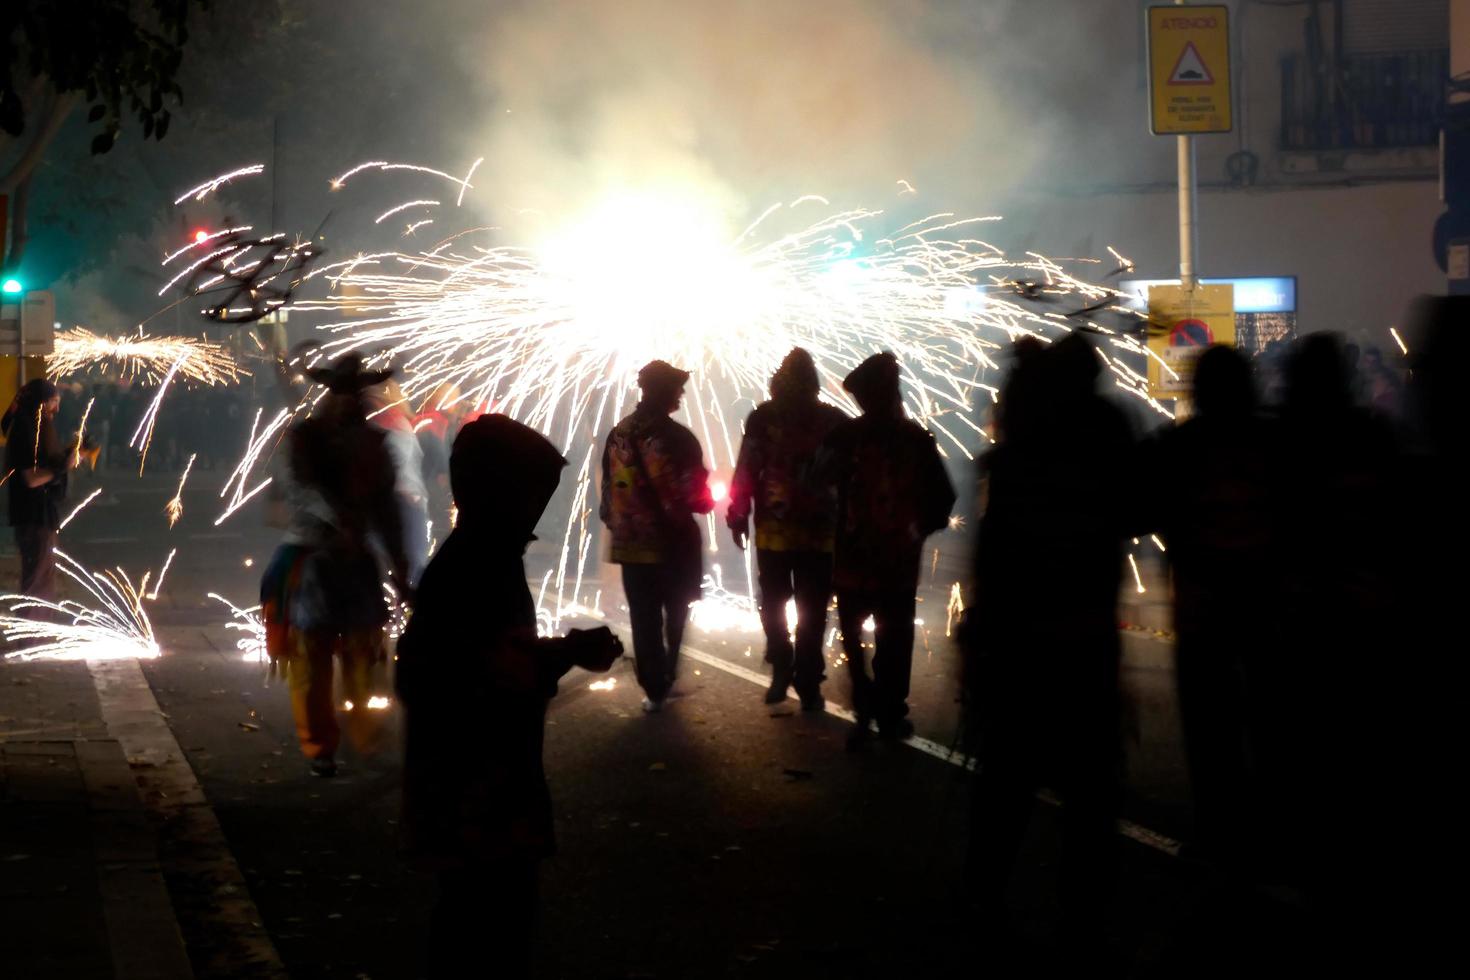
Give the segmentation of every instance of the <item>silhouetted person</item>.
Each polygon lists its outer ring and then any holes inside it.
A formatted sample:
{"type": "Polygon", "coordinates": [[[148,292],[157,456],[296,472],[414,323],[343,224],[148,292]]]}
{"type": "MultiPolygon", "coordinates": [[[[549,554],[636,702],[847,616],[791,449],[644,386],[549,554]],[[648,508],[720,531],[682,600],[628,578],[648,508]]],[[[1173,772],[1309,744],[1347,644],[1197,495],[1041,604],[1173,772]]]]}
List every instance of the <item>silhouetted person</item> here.
{"type": "Polygon", "coordinates": [[[851,679],[857,726],[848,743],[851,748],[862,746],[874,721],[885,738],[903,739],[913,733],[912,723],[906,718],[914,639],[914,621],[922,546],[927,536],[946,527],[956,495],[931,434],[904,415],[900,397],[898,360],[886,351],[864,361],[842,381],[862,409],[862,415],[837,424],[820,448],[816,466],[818,483],[836,486],[838,505],[833,569],[839,624],[851,679]],[[875,623],[871,678],[862,639],[865,620],[875,623]]]}
{"type": "Polygon", "coordinates": [[[1125,417],[1095,391],[1100,362],[1084,338],[1073,334],[1044,350],[1034,340],[1017,344],[1017,362],[998,405],[998,444],[980,462],[985,503],[978,533],[974,601],[968,614],[966,684],[980,745],[968,873],[983,915],[992,925],[1003,921],[1006,886],[1040,786],[1049,786],[1062,798],[1063,854],[1060,883],[1065,932],[1077,943],[1095,942],[1116,872],[1115,825],[1120,755],[1118,678],[1120,649],[1116,613],[1125,538],[1130,532],[1135,452],[1125,417]]]}
{"type": "Polygon", "coordinates": [[[1392,857],[1380,830],[1402,803],[1384,792],[1403,759],[1394,747],[1406,703],[1394,693],[1410,668],[1389,656],[1399,645],[1392,626],[1403,536],[1390,525],[1401,511],[1399,454],[1388,425],[1353,403],[1349,361],[1336,337],[1317,333],[1300,340],[1288,359],[1281,424],[1282,498],[1288,503],[1280,564],[1283,606],[1289,613],[1271,722],[1276,741],[1263,755],[1276,767],[1274,783],[1286,832],[1300,834],[1296,849],[1313,907],[1344,941],[1362,944],[1378,929],[1392,857]]]}
{"type": "Polygon", "coordinates": [[[381,573],[369,542],[374,536],[388,552],[390,578],[401,596],[410,593],[400,517],[394,495],[394,468],[381,431],[368,424],[362,398],[364,391],[387,380],[389,372],[364,371],[359,356],[349,352],[326,368],[308,370],[308,377],[328,389],[311,416],[287,430],[290,520],[283,539],[262,578],[261,595],[268,653],[274,663],[285,664],[299,741],[315,775],[332,777],[338,771],[335,757],[340,739],[333,688],[334,659],[340,659],[344,694],[351,705],[348,728],[361,749],[370,748],[380,719],[367,706],[374,669],[385,662],[383,627],[388,618],[381,573]]]}
{"type": "Polygon", "coordinates": [[[806,478],[822,440],[846,418],[838,408],[819,402],[820,381],[810,353],[798,347],[789,353],[770,381],[771,397],[748,416],[730,491],[727,524],[738,547],[745,548],[753,505],[761,619],[766,639],[765,661],[772,665],[772,681],[765,700],[768,705],[783,702],[793,681],[804,710],[820,710],[824,705],[821,689],[825,666],[822,650],[828,604],[832,595],[832,553],[835,530],[835,501],[829,488],[815,486],[806,478]],[[786,609],[794,597],[797,617],[794,649],[786,609]]]}
{"type": "Polygon", "coordinates": [[[520,978],[531,974],[540,861],[554,852],[552,810],[543,765],[544,713],[561,677],[573,666],[606,671],[621,653],[621,645],[606,627],[558,638],[538,638],[535,610],[522,557],[544,508],[555,491],[565,460],[542,435],[502,415],[487,415],[465,426],[455,440],[449,468],[459,521],[422,576],[412,617],[399,643],[396,683],[405,718],[404,794],[405,826],[411,859],[439,875],[440,896],[433,915],[430,955],[432,977],[464,977],[469,964],[482,964],[485,975],[520,978]]]}
{"type": "Polygon", "coordinates": [[[65,446],[58,432],[57,416],[62,396],[55,385],[44,379],[34,379],[24,384],[5,413],[2,425],[6,436],[4,477],[9,486],[9,518],[20,555],[19,593],[48,601],[56,598],[54,552],[67,489],[68,472],[79,459],[74,446],[65,446]]]}
{"type": "MultiPolygon", "coordinates": [[[[1397,695],[1407,707],[1396,714],[1403,722],[1401,763],[1392,770],[1400,775],[1401,799],[1416,800],[1426,786],[1440,786],[1446,775],[1463,768],[1467,731],[1466,692],[1470,690],[1470,671],[1463,653],[1465,575],[1454,571],[1470,549],[1470,513],[1465,500],[1465,474],[1470,467],[1470,434],[1466,422],[1470,400],[1464,377],[1470,365],[1470,296],[1425,297],[1417,302],[1408,336],[1411,369],[1405,391],[1405,406],[1412,435],[1407,462],[1406,502],[1399,515],[1406,550],[1398,620],[1402,627],[1385,670],[1396,671],[1397,695]]],[[[1398,864],[1406,873],[1399,895],[1403,923],[1412,929],[1417,960],[1409,960],[1404,975],[1426,973],[1459,953],[1463,903],[1443,900],[1444,882],[1464,882],[1470,872],[1470,855],[1459,805],[1404,806],[1395,838],[1404,844],[1398,864]]]]}
{"type": "Polygon", "coordinates": [[[1179,426],[1166,429],[1157,438],[1147,472],[1164,488],[1151,505],[1166,541],[1173,571],[1176,680],[1193,797],[1196,840],[1206,855],[1219,861],[1226,872],[1242,874],[1255,855],[1250,832],[1258,815],[1254,765],[1254,698],[1261,674],[1274,668],[1276,625],[1268,620],[1276,606],[1276,501],[1273,496],[1273,435],[1259,413],[1250,363],[1232,347],[1214,346],[1198,360],[1194,382],[1194,414],[1179,426]]]}
{"type": "Polygon", "coordinates": [[[700,595],[702,572],[702,538],[694,515],[709,513],[714,507],[699,444],[692,432],[669,417],[679,408],[689,373],[656,359],[643,367],[637,377],[643,396],[632,414],[620,421],[608,435],[602,460],[600,516],[611,535],[610,561],[621,565],[623,585],[629,608],[638,682],[645,693],[644,711],[659,712],[676,676],[678,654],[691,605],[700,595]]]}

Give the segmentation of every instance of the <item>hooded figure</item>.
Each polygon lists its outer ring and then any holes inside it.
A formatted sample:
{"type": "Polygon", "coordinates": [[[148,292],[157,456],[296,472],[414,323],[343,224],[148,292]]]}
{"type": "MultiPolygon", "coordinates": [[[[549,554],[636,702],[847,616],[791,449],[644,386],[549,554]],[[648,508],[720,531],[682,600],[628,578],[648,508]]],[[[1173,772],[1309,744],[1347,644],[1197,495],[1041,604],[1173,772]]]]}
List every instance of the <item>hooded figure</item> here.
{"type": "Polygon", "coordinates": [[[354,705],[349,714],[350,731],[359,748],[369,749],[379,721],[367,707],[374,668],[384,663],[383,627],[389,617],[379,568],[369,540],[375,538],[389,554],[389,574],[402,595],[408,591],[401,521],[394,494],[395,472],[381,432],[368,423],[361,392],[386,380],[387,373],[363,371],[359,356],[348,353],[328,368],[308,371],[308,376],[329,389],[312,416],[288,429],[288,501],[292,514],[282,542],[262,578],[262,615],[266,625],[267,650],[273,662],[286,664],[299,740],[316,776],[336,775],[335,756],[340,740],[332,678],[334,655],[341,657],[344,697],[354,705]]]}
{"type": "Polygon", "coordinates": [[[1158,496],[1154,524],[1164,536],[1173,573],[1178,697],[1193,799],[1196,840],[1201,850],[1230,867],[1243,867],[1241,859],[1253,851],[1251,830],[1258,793],[1251,741],[1258,733],[1253,722],[1264,674],[1278,661],[1275,624],[1265,621],[1277,604],[1255,601],[1260,594],[1275,594],[1276,551],[1281,539],[1273,476],[1277,466],[1273,433],[1257,410],[1255,385],[1249,361],[1233,347],[1214,346],[1198,358],[1193,383],[1195,412],[1185,423],[1163,429],[1155,441],[1145,472],[1168,475],[1168,492],[1158,496]],[[1247,606],[1257,610],[1248,618],[1240,613],[1247,606]]]}
{"type": "Polygon", "coordinates": [[[62,445],[57,433],[55,419],[60,403],[60,393],[55,385],[45,379],[34,379],[23,386],[4,416],[6,481],[9,485],[9,520],[14,531],[21,562],[18,592],[35,598],[52,599],[55,594],[55,569],[54,550],[67,488],[67,470],[76,465],[76,454],[62,445]]]}
{"type": "Polygon", "coordinates": [[[604,672],[621,653],[621,645],[606,627],[558,638],[538,638],[535,607],[526,580],[523,555],[567,461],[537,432],[503,415],[488,415],[464,426],[455,441],[449,465],[459,521],[424,572],[410,621],[398,644],[397,691],[405,716],[404,821],[411,858],[440,876],[440,899],[433,918],[432,976],[461,976],[464,963],[488,958],[497,964],[497,976],[521,977],[530,967],[539,861],[554,851],[551,803],[541,759],[545,712],[560,677],[573,666],[604,672]]]}
{"type": "Polygon", "coordinates": [[[786,357],[770,381],[771,399],[758,406],[747,419],[730,491],[726,522],[738,547],[744,548],[754,507],[756,561],[759,579],[761,619],[766,639],[765,661],[773,666],[766,704],[781,703],[793,681],[804,710],[819,710],[825,705],[820,691],[825,665],[821,649],[832,588],[832,553],[835,529],[835,498],[829,487],[815,487],[805,480],[823,440],[846,416],[837,408],[819,401],[820,382],[811,354],[796,347],[786,357]],[[796,639],[794,648],[785,609],[794,597],[797,612],[796,639]]]}
{"type": "Polygon", "coordinates": [[[906,717],[914,638],[914,618],[923,540],[946,527],[956,495],[932,436],[920,425],[904,417],[899,390],[899,364],[893,353],[881,352],[860,363],[842,382],[864,413],[837,425],[823,442],[815,469],[818,483],[835,488],[837,499],[834,574],[839,624],[850,671],[857,725],[849,746],[856,749],[867,737],[870,723],[876,721],[882,736],[905,739],[914,729],[906,717]],[[862,640],[863,624],[870,616],[874,621],[873,677],[868,677],[862,640]]]}
{"type": "Polygon", "coordinates": [[[694,515],[710,513],[714,505],[699,443],[692,432],[669,417],[679,408],[689,373],[656,359],[641,368],[637,378],[643,396],[634,411],[609,432],[602,459],[600,517],[611,534],[610,562],[622,565],[622,579],[630,615],[638,681],[645,693],[644,711],[658,712],[675,679],[679,651],[691,604],[699,597],[702,577],[702,538],[694,515]]]}
{"type": "Polygon", "coordinates": [[[1139,533],[1127,513],[1138,497],[1129,483],[1136,469],[1133,441],[1124,414],[1095,391],[1100,361],[1084,337],[1074,333],[1046,348],[1018,344],[1017,363],[1000,394],[1000,439],[979,464],[985,502],[976,545],[974,587],[965,633],[968,710],[974,712],[980,742],[968,869],[985,916],[1001,920],[1006,886],[1031,815],[1037,789],[1046,784],[1063,798],[1064,847],[1060,886],[1066,928],[1075,933],[1098,930],[1114,873],[1117,780],[1121,756],[1118,683],[1120,649],[1116,611],[1127,535],[1139,533]]]}

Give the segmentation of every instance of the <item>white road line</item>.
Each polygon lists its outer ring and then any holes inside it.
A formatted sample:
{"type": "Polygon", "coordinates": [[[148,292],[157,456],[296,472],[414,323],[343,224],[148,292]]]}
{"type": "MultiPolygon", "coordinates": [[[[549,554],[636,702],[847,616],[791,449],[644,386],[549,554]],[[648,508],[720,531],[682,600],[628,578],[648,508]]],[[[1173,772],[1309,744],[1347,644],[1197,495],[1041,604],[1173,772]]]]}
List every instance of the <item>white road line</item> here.
{"type": "Polygon", "coordinates": [[[144,800],[187,846],[174,860],[182,874],[205,881],[211,897],[207,906],[195,906],[190,913],[206,921],[211,935],[219,940],[209,950],[196,952],[198,976],[240,975],[265,980],[285,980],[287,975],[221,829],[219,822],[156,700],[136,659],[88,662],[109,735],[121,745],[134,770],[144,800]]]}
{"type": "Polygon", "coordinates": [[[236,532],[207,532],[203,533],[191,533],[186,536],[191,540],[231,540],[243,538],[243,534],[236,532]]]}
{"type": "Polygon", "coordinates": [[[86,545],[113,544],[126,544],[137,543],[140,539],[136,537],[102,537],[98,538],[91,538],[81,539],[79,543],[86,545]]]}
{"type": "MultiPolygon", "coordinates": [[[[769,687],[769,679],[763,674],[690,646],[686,642],[681,649],[681,654],[759,686],[769,687]]],[[[1127,820],[1118,819],[1119,833],[1138,843],[1174,857],[1178,856],[1180,848],[1179,842],[1157,832],[1127,820]]],[[[934,741],[916,735],[905,740],[905,744],[942,761],[970,771],[975,767],[973,760],[934,741]]],[[[828,701],[825,709],[826,713],[852,723],[857,722],[853,713],[828,701]]],[[[1060,805],[1056,797],[1043,791],[1039,797],[1051,805],[1060,805]]],[[[788,699],[797,700],[796,696],[788,693],[788,699]]]]}

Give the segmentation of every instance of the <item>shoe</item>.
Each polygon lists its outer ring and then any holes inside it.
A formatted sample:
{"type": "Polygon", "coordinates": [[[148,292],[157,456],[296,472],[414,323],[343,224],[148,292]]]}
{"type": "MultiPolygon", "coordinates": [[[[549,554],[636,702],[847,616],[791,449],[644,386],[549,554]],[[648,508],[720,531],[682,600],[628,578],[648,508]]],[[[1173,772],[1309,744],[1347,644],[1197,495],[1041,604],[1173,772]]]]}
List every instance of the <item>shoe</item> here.
{"type": "Polygon", "coordinates": [[[913,735],[915,730],[913,723],[906,718],[901,718],[886,724],[879,724],[879,733],[882,738],[893,741],[904,741],[913,735]]]}
{"type": "Polygon", "coordinates": [[[776,705],[780,704],[786,700],[789,685],[783,684],[773,681],[763,698],[766,705],[776,705]]]}
{"type": "Polygon", "coordinates": [[[822,712],[825,708],[825,698],[819,693],[800,696],[801,710],[804,712],[822,712]]]}
{"type": "Polygon", "coordinates": [[[310,771],[313,776],[324,778],[331,778],[338,775],[338,767],[334,759],[327,757],[311,760],[310,771]]]}
{"type": "Polygon", "coordinates": [[[645,697],[642,702],[642,709],[644,713],[649,714],[659,713],[662,709],[663,705],[663,699],[653,699],[649,697],[645,697]]]}

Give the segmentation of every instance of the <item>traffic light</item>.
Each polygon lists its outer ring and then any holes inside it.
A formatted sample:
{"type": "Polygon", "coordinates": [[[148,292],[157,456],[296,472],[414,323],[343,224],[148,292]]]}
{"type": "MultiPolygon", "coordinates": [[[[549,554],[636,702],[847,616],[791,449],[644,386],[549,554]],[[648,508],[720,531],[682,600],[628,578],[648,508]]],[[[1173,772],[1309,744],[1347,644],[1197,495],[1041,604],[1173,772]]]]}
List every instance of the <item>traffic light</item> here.
{"type": "Polygon", "coordinates": [[[0,286],[0,292],[9,295],[20,294],[23,290],[23,283],[18,279],[8,276],[0,286]]]}

